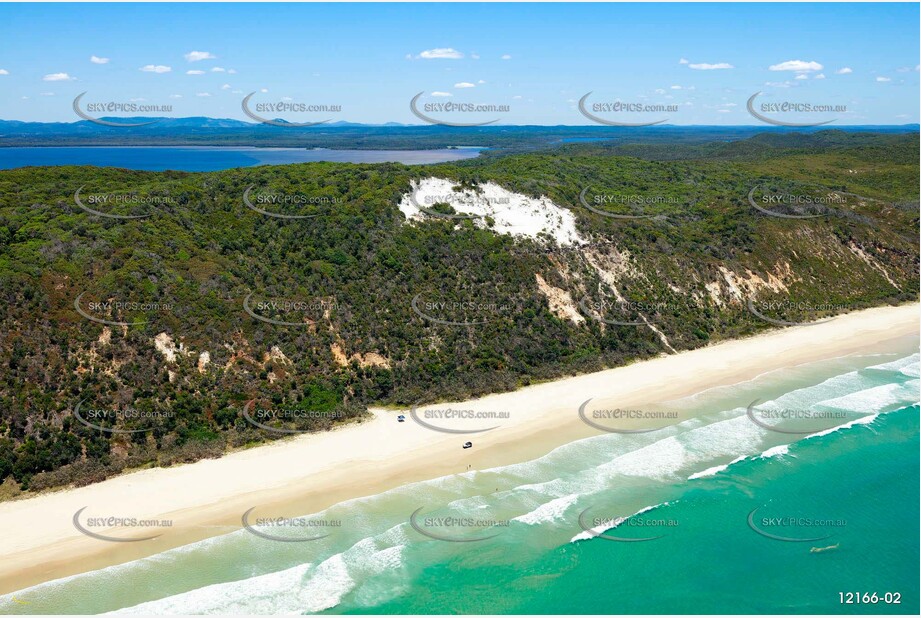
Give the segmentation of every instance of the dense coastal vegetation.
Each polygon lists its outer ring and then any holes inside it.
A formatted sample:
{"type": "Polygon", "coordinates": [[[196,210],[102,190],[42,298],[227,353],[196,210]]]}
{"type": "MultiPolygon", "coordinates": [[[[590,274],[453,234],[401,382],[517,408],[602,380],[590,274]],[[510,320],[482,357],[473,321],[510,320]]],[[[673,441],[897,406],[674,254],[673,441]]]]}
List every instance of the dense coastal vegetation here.
{"type": "Polygon", "coordinates": [[[807,134],[765,134],[738,141],[590,142],[428,166],[321,163],[237,169],[211,173],[145,172],[89,167],[24,168],[0,172],[0,287],[6,307],[0,325],[0,476],[8,492],[98,481],[127,468],[189,461],[287,435],[251,423],[245,407],[284,411],[269,423],[280,430],[317,430],[361,418],[369,405],[410,405],[419,401],[457,400],[757,333],[777,325],[752,313],[749,301],[778,321],[805,321],[864,307],[915,300],[918,295],[919,135],[824,131],[807,134]],[[473,189],[490,182],[531,197],[545,196],[572,214],[584,245],[560,245],[553,238],[498,234],[471,220],[433,216],[409,223],[398,207],[416,181],[441,177],[473,189]],[[751,191],[762,194],[809,196],[821,205],[764,204],[786,217],[769,216],[749,203],[751,191]],[[247,207],[242,196],[252,187],[253,195],[301,196],[287,201],[261,201],[258,208],[302,219],[269,217],[247,207]],[[413,307],[417,298],[436,307],[446,324],[429,320],[413,307]],[[625,199],[583,205],[586,190],[625,199]],[[89,200],[103,194],[136,197],[116,204],[89,200]],[[108,411],[88,425],[82,410],[108,411]],[[128,218],[119,219],[92,215],[86,208],[128,218]],[[614,219],[597,210],[640,218],[614,219]],[[625,301],[610,313],[612,299],[625,301]]]}

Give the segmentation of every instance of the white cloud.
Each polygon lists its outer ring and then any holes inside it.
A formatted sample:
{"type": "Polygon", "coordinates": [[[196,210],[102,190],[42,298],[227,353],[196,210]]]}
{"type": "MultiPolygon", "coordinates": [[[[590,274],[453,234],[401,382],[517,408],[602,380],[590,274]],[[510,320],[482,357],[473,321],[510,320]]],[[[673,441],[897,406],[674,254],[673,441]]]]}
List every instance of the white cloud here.
{"type": "Polygon", "coordinates": [[[891,80],[890,78],[881,76],[876,77],[876,79],[877,82],[890,82],[891,80]]]}
{"type": "Polygon", "coordinates": [[[455,89],[456,88],[474,88],[475,84],[468,82],[461,82],[454,84],[455,89]]]}
{"type": "Polygon", "coordinates": [[[789,88],[794,83],[789,81],[785,81],[783,82],[765,82],[765,86],[779,88],[789,88]]]}
{"type": "Polygon", "coordinates": [[[185,73],[188,75],[201,75],[205,74],[205,71],[201,70],[189,70],[185,73]]]}
{"type": "Polygon", "coordinates": [[[228,72],[228,74],[235,74],[238,72],[234,69],[230,69],[226,72],[228,72]]]}
{"type": "Polygon", "coordinates": [[[182,98],[182,95],[178,94],[173,94],[168,96],[172,99],[177,99],[182,98]]]}
{"type": "Polygon", "coordinates": [[[687,59],[683,58],[682,57],[679,61],[679,64],[689,64],[689,62],[687,59]]]}
{"type": "Polygon", "coordinates": [[[292,97],[284,96],[286,97],[281,97],[281,100],[284,101],[291,101],[293,100],[292,97]]]}
{"type": "Polygon", "coordinates": [[[485,80],[481,80],[483,79],[477,81],[478,84],[484,84],[486,83],[485,80]]]}
{"type": "Polygon", "coordinates": [[[132,98],[128,100],[130,101],[128,102],[143,102],[147,100],[143,98],[132,98]]]}
{"type": "Polygon", "coordinates": [[[210,70],[213,72],[226,72],[226,70],[222,67],[214,67],[210,70]]]}
{"type": "Polygon", "coordinates": [[[717,70],[732,69],[735,67],[728,63],[717,63],[713,64],[703,63],[698,64],[690,64],[688,65],[690,69],[701,70],[717,70]]]}
{"type": "Polygon", "coordinates": [[[427,59],[461,59],[464,57],[461,52],[452,48],[433,48],[435,49],[425,50],[416,56],[416,58],[427,59]]]}
{"type": "Polygon", "coordinates": [[[823,65],[814,61],[791,60],[770,66],[768,70],[775,71],[786,71],[805,72],[818,71],[823,69],[823,65]]]}
{"type": "Polygon", "coordinates": [[[8,75],[9,73],[8,71],[4,69],[0,69],[0,75],[8,75]]]}
{"type": "Polygon", "coordinates": [[[501,56],[502,61],[503,60],[509,60],[513,57],[512,56],[508,54],[505,54],[501,56]]]}
{"type": "Polygon", "coordinates": [[[657,94],[665,94],[666,91],[665,90],[660,88],[661,89],[656,89],[655,92],[657,94]]]}
{"type": "Polygon", "coordinates": [[[223,84],[221,87],[222,90],[228,90],[232,87],[228,84],[223,84]]]}
{"type": "Polygon", "coordinates": [[[76,79],[70,76],[66,73],[54,73],[52,74],[48,74],[43,77],[43,81],[47,81],[51,82],[56,81],[72,81],[76,79]]]}
{"type": "Polygon", "coordinates": [[[669,89],[676,90],[680,90],[683,88],[679,85],[673,85],[669,87],[671,88],[669,89]]]}
{"type": "Polygon", "coordinates": [[[849,74],[853,72],[853,70],[849,67],[844,67],[834,72],[837,74],[849,74]]]}
{"type": "Polygon", "coordinates": [[[814,76],[814,79],[818,80],[825,79],[826,77],[825,75],[820,73],[814,76]]]}
{"type": "Polygon", "coordinates": [[[154,65],[150,64],[144,66],[139,69],[144,72],[151,72],[160,74],[169,72],[171,71],[171,67],[163,65],[154,65]]]}
{"type": "Polygon", "coordinates": [[[261,91],[259,92],[264,93],[268,93],[268,89],[264,88],[263,88],[259,90],[261,91]]]}
{"type": "Polygon", "coordinates": [[[41,95],[39,96],[55,96],[55,93],[53,92],[44,92],[39,94],[41,95]]]}
{"type": "Polygon", "coordinates": [[[190,62],[194,62],[211,59],[216,59],[216,56],[215,56],[209,52],[199,51],[192,51],[184,55],[185,59],[190,62]]]}
{"type": "Polygon", "coordinates": [[[98,64],[105,64],[109,63],[110,59],[105,57],[98,57],[94,55],[91,55],[90,59],[91,63],[98,64]]]}
{"type": "Polygon", "coordinates": [[[522,99],[522,96],[520,95],[516,95],[512,97],[514,101],[515,100],[519,100],[522,99]]]}
{"type": "Polygon", "coordinates": [[[808,79],[808,75],[804,74],[799,74],[793,79],[798,80],[806,80],[808,79]]]}
{"type": "Polygon", "coordinates": [[[196,93],[197,98],[198,97],[210,97],[211,95],[210,93],[206,92],[196,93]]]}
{"type": "Polygon", "coordinates": [[[470,57],[472,58],[470,59],[476,60],[480,59],[480,55],[475,53],[472,53],[470,57]]]}
{"type": "Polygon", "coordinates": [[[241,90],[232,90],[231,93],[234,94],[241,94],[244,92],[241,90]]]}
{"type": "Polygon", "coordinates": [[[453,96],[451,93],[439,91],[435,91],[431,93],[431,96],[440,97],[449,97],[453,96]]]}

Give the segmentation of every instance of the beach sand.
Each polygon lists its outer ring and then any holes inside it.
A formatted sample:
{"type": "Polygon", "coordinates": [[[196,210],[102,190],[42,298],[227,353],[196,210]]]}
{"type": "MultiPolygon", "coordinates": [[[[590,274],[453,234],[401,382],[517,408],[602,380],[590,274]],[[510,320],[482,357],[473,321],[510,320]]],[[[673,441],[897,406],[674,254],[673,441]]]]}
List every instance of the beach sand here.
{"type": "Polygon", "coordinates": [[[460,404],[440,404],[419,409],[424,422],[446,428],[473,430],[496,427],[479,433],[442,433],[415,423],[409,412],[374,410],[372,419],[325,433],[305,435],[191,464],[133,472],[92,485],[0,504],[0,522],[5,533],[0,539],[0,594],[18,590],[35,584],[132,560],[240,528],[242,514],[255,506],[254,517],[288,517],[316,512],[343,500],[375,494],[412,482],[533,459],[571,441],[600,433],[579,419],[579,406],[591,398],[594,406],[646,408],[715,387],[748,381],[769,371],[875,349],[886,342],[919,334],[919,304],[871,309],[840,316],[830,321],[788,328],[596,373],[557,380],[460,404]],[[74,513],[86,507],[80,518],[114,516],[173,521],[167,528],[93,528],[93,532],[128,539],[159,534],[156,539],[134,542],[109,542],[87,537],[74,527],[74,513]],[[446,420],[422,416],[423,409],[507,412],[509,418],[446,420]],[[407,422],[397,423],[398,413],[405,413],[407,422]],[[475,444],[470,450],[461,447],[468,439],[475,444]]]}

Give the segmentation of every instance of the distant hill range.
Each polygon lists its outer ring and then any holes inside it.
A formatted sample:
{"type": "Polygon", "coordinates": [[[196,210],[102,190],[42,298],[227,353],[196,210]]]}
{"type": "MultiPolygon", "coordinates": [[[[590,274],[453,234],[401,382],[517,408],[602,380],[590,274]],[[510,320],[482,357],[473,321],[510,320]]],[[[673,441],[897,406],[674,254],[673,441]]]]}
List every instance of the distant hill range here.
{"type": "MultiPolygon", "coordinates": [[[[263,126],[262,123],[256,123],[226,118],[212,118],[199,116],[178,118],[166,117],[146,117],[142,116],[129,118],[104,116],[99,118],[103,121],[117,123],[154,123],[158,126],[148,125],[142,128],[150,129],[189,128],[211,128],[218,129],[251,128],[263,126]]],[[[106,130],[110,128],[87,120],[83,120],[71,122],[29,122],[13,120],[0,120],[0,128],[4,131],[29,131],[40,132],[75,131],[89,129],[97,129],[106,130]]],[[[370,127],[393,126],[397,127],[410,126],[398,123],[373,124],[353,123],[345,121],[336,121],[314,126],[329,127],[370,127]]],[[[112,129],[123,130],[132,127],[111,127],[112,129]]],[[[274,122],[285,123],[284,119],[275,119],[274,122]]]]}

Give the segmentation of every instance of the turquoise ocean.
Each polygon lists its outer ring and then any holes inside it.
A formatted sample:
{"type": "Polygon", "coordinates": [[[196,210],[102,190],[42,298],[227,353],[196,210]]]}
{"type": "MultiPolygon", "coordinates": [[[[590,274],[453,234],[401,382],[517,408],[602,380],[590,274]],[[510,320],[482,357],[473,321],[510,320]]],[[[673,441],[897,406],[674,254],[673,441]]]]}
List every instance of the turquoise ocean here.
{"type": "Polygon", "coordinates": [[[240,530],[125,564],[46,583],[0,597],[0,612],[13,614],[42,613],[374,613],[607,614],[630,613],[919,613],[919,358],[916,338],[890,353],[855,355],[765,374],[750,382],[709,390],[671,404],[693,412],[692,419],[651,433],[600,435],[564,445],[533,461],[435,479],[338,504],[306,519],[342,522],[321,540],[281,543],[240,530]],[[816,418],[770,421],[770,430],[751,420],[746,407],[758,398],[757,410],[804,410],[834,412],[839,420],[814,428],[816,418]]]}

